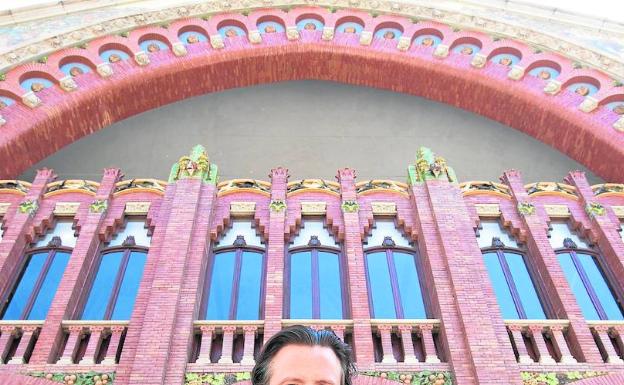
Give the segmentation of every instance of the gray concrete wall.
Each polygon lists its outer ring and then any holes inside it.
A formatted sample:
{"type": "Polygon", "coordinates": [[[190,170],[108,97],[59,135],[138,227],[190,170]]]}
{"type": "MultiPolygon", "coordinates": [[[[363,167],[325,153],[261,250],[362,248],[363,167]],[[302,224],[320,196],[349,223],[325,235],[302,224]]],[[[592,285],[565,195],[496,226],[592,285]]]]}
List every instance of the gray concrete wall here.
{"type": "MultiPolygon", "coordinates": [[[[416,149],[422,145],[430,147],[454,167],[460,181],[477,180],[497,180],[504,170],[511,168],[522,170],[527,183],[537,181],[560,181],[570,169],[587,170],[576,162],[548,146],[514,129],[466,111],[417,97],[380,90],[319,81],[297,81],[238,89],[192,98],[126,119],[72,144],[41,162],[20,177],[25,180],[32,180],[36,167],[53,167],[61,178],[100,179],[102,167],[121,166],[127,178],[142,177],[167,178],[171,165],[194,145],[200,143],[206,146],[211,160],[220,166],[221,180],[236,178],[266,179],[270,169],[276,166],[288,167],[293,180],[304,178],[323,178],[333,180],[338,168],[349,166],[358,170],[358,179],[386,179],[405,180],[407,165],[414,161],[416,149]]],[[[598,183],[600,179],[588,172],[589,182],[598,183]]]]}

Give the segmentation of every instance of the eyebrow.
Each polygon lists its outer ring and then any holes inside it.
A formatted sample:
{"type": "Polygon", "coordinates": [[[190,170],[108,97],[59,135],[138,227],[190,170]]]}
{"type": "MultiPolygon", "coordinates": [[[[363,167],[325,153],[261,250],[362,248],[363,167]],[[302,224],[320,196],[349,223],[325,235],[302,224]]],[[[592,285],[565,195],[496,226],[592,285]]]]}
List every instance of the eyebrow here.
{"type": "MultiPolygon", "coordinates": [[[[301,379],[294,377],[288,377],[279,382],[279,385],[291,382],[297,383],[301,383],[305,381],[301,379]]],[[[334,385],[336,384],[332,381],[322,379],[324,380],[319,380],[315,381],[315,384],[326,385],[334,385]]]]}

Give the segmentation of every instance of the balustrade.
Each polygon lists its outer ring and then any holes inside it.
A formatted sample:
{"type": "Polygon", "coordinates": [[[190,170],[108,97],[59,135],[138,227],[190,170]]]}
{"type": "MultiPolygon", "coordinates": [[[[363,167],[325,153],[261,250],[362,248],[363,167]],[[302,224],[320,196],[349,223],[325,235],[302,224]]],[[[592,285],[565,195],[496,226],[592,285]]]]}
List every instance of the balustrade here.
{"type": "Polygon", "coordinates": [[[441,362],[434,336],[439,332],[440,320],[434,319],[412,320],[390,320],[372,319],[371,323],[373,327],[373,336],[376,341],[376,361],[385,364],[394,364],[398,363],[411,364],[423,363],[432,364],[436,364],[441,362]]]}
{"type": "Polygon", "coordinates": [[[0,364],[23,364],[27,363],[33,350],[37,340],[38,334],[43,324],[43,321],[27,321],[21,320],[19,321],[0,321],[0,364]]]}
{"type": "Polygon", "coordinates": [[[63,328],[67,335],[65,345],[57,364],[62,365],[74,364],[87,365],[114,365],[118,363],[118,358],[123,347],[123,337],[128,325],[128,321],[94,321],[72,320],[70,321],[63,321],[63,328]]]}
{"type": "Polygon", "coordinates": [[[570,352],[565,335],[569,326],[569,320],[522,320],[506,320],[505,323],[512,343],[515,348],[516,357],[519,363],[524,364],[532,364],[537,363],[547,365],[560,363],[565,364],[573,364],[578,362],[570,352]]]}
{"type": "Polygon", "coordinates": [[[596,342],[605,362],[612,364],[624,364],[624,342],[623,338],[624,328],[624,321],[588,321],[596,342]]]}

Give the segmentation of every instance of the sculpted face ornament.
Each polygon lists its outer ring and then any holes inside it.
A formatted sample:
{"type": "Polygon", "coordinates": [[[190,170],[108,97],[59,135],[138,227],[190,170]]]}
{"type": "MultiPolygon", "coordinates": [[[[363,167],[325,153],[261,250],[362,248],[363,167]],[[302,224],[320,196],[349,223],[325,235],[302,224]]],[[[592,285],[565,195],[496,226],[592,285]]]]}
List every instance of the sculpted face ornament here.
{"type": "Polygon", "coordinates": [[[459,52],[463,55],[472,55],[473,53],[473,49],[470,47],[465,47],[459,52]]]}
{"type": "Polygon", "coordinates": [[[306,23],[304,27],[305,30],[316,30],[316,25],[313,23],[306,23]]]}
{"type": "Polygon", "coordinates": [[[624,115],[624,104],[618,104],[613,108],[613,112],[614,112],[619,115],[624,115]]]}
{"type": "Polygon", "coordinates": [[[187,40],[187,43],[192,44],[198,43],[199,41],[199,39],[197,35],[189,35],[186,40],[187,40]]]}
{"type": "Polygon", "coordinates": [[[506,66],[510,66],[512,64],[512,60],[510,58],[506,57],[499,59],[499,64],[506,66]]]}
{"type": "Polygon", "coordinates": [[[391,31],[388,31],[384,33],[383,37],[387,40],[393,40],[395,37],[395,33],[391,31]]]}
{"type": "Polygon", "coordinates": [[[272,25],[267,25],[264,29],[265,33],[274,33],[276,32],[276,28],[272,25]]]}
{"type": "Polygon", "coordinates": [[[421,43],[422,46],[429,47],[433,46],[434,42],[434,40],[432,38],[428,37],[426,38],[424,38],[421,43]]]}
{"type": "Polygon", "coordinates": [[[539,72],[538,77],[544,80],[547,80],[551,78],[551,76],[550,72],[546,71],[547,70],[543,70],[539,72]]]}
{"type": "Polygon", "coordinates": [[[8,104],[3,101],[0,100],[0,110],[4,109],[4,108],[8,107],[8,104]]]}
{"type": "Polygon", "coordinates": [[[45,87],[43,83],[37,82],[35,82],[31,84],[31,90],[36,93],[41,91],[46,88],[45,87]]]}
{"type": "Polygon", "coordinates": [[[157,52],[161,50],[159,46],[157,44],[153,43],[150,43],[147,48],[148,52],[152,53],[157,52]]]}
{"type": "Polygon", "coordinates": [[[590,91],[588,87],[584,86],[579,86],[581,87],[576,88],[574,92],[579,95],[583,96],[587,96],[588,95],[590,91]]]}
{"type": "Polygon", "coordinates": [[[72,67],[69,72],[69,74],[73,77],[75,77],[84,74],[84,72],[81,68],[76,66],[77,67],[72,67]]]}
{"type": "Polygon", "coordinates": [[[356,33],[356,31],[354,27],[346,27],[344,30],[345,33],[349,33],[352,34],[356,33]]]}
{"type": "Polygon", "coordinates": [[[109,62],[112,63],[116,63],[120,61],[121,61],[121,57],[117,54],[111,54],[108,59],[109,62]]]}
{"type": "Polygon", "coordinates": [[[225,33],[226,37],[234,37],[238,36],[238,32],[235,29],[231,28],[229,29],[227,29],[225,33]]]}

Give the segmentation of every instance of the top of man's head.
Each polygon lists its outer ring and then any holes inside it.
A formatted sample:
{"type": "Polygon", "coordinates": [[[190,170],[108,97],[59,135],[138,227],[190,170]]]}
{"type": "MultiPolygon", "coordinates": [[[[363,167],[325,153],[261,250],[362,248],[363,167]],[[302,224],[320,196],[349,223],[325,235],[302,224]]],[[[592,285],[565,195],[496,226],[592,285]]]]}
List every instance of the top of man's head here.
{"type": "Polygon", "coordinates": [[[352,359],[350,347],[338,338],[333,332],[324,330],[316,331],[308,327],[297,325],[282,330],[269,339],[262,351],[252,372],[252,385],[287,385],[291,384],[302,385],[320,384],[331,385],[351,385],[351,377],[355,374],[355,369],[352,359]]]}

